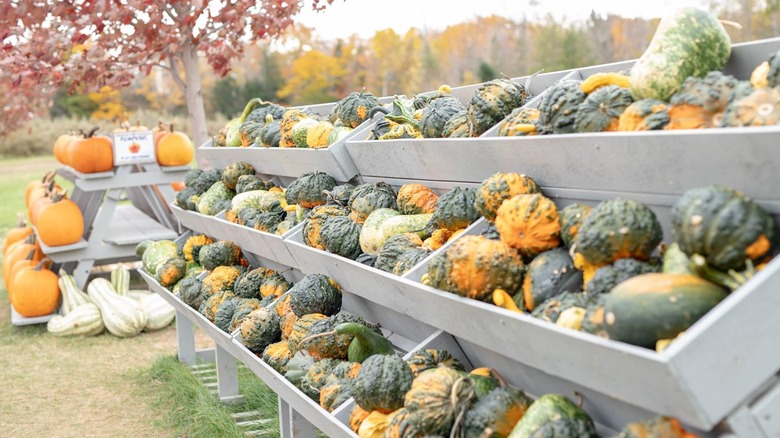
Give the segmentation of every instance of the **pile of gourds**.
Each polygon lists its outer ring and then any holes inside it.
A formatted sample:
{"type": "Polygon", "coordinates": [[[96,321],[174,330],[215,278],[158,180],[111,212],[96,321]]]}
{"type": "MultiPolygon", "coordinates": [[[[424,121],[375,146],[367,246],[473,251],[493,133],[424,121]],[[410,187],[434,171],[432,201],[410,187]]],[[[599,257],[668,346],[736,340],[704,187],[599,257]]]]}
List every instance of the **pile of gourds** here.
{"type": "Polygon", "coordinates": [[[518,109],[501,122],[499,135],[511,136],[619,131],[667,130],[778,125],[780,118],[780,53],[773,54],[755,69],[749,80],[741,80],[721,72],[730,56],[731,46],[729,35],[714,15],[696,8],[683,8],[662,20],[646,51],[629,71],[595,74],[581,81],[571,79],[560,81],[544,92],[537,109],[526,108],[518,109]]]}
{"type": "Polygon", "coordinates": [[[88,284],[86,293],[79,289],[74,278],[69,275],[63,275],[57,280],[63,296],[60,314],[54,316],[47,324],[47,331],[56,336],[92,336],[99,335],[105,330],[118,337],[133,337],[144,331],[153,331],[168,327],[175,317],[175,310],[163,298],[146,290],[130,290],[130,274],[126,267],[120,265],[111,272],[110,280],[99,277],[95,278],[88,284]]]}
{"type": "Polygon", "coordinates": [[[777,252],[780,234],[771,215],[751,199],[732,189],[716,185],[688,190],[671,209],[672,246],[658,247],[663,238],[661,225],[651,209],[639,202],[620,198],[604,201],[593,207],[574,203],[560,210],[553,201],[543,195],[532,179],[525,175],[497,173],[484,181],[478,190],[475,205],[489,224],[482,236],[462,236],[430,260],[423,284],[477,300],[491,302],[516,312],[527,312],[556,324],[644,347],[661,349],[747,280],[777,252]]]}
{"type": "Polygon", "coordinates": [[[378,101],[373,94],[363,91],[351,93],[336,103],[327,117],[322,117],[306,108],[285,108],[277,104],[254,98],[248,102],[240,116],[229,121],[226,125],[213,139],[215,147],[259,147],[306,148],[326,148],[346,136],[355,128],[368,119],[369,110],[378,105],[378,101]]]}

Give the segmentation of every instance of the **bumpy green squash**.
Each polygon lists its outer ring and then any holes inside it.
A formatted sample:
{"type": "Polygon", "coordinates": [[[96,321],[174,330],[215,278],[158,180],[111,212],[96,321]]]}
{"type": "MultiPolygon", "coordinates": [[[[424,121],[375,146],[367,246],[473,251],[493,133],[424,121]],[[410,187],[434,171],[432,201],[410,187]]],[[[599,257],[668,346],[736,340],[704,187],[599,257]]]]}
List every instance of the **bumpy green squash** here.
{"type": "Polygon", "coordinates": [[[233,333],[231,332],[235,331],[251,312],[260,308],[261,304],[260,300],[254,298],[250,299],[242,298],[244,299],[239,298],[240,301],[234,312],[230,322],[230,326],[228,332],[233,333]]]}
{"type": "Polygon", "coordinates": [[[274,117],[269,115],[266,119],[266,123],[264,127],[260,132],[258,139],[256,139],[255,144],[264,147],[279,147],[281,140],[281,118],[284,116],[274,117]]]}
{"type": "Polygon", "coordinates": [[[347,206],[350,198],[356,186],[349,184],[336,185],[332,190],[327,193],[328,199],[326,204],[330,205],[334,205],[347,206]]]}
{"type": "Polygon", "coordinates": [[[479,218],[480,214],[475,207],[476,193],[475,189],[455,187],[438,199],[433,215],[425,228],[429,234],[438,229],[447,229],[451,231],[456,231],[467,227],[479,218]]]}
{"type": "Polygon", "coordinates": [[[442,135],[443,138],[464,138],[472,136],[469,127],[467,114],[465,110],[461,110],[452,116],[445,124],[443,128],[442,135]]]}
{"type": "Polygon", "coordinates": [[[457,412],[464,408],[463,404],[469,402],[469,394],[473,395],[473,387],[468,381],[468,377],[458,371],[446,366],[442,366],[424,371],[413,381],[410,389],[406,394],[403,405],[409,414],[408,421],[422,436],[448,436],[452,428],[457,412]]]}
{"type": "Polygon", "coordinates": [[[775,251],[780,234],[773,219],[763,208],[740,192],[718,185],[688,190],[671,209],[672,235],[683,252],[689,256],[699,254],[704,257],[711,266],[721,270],[735,269],[739,270],[743,269],[747,260],[759,261],[775,251]]]}
{"type": "MultiPolygon", "coordinates": [[[[314,313],[305,315],[295,320],[291,331],[287,339],[291,352],[296,353],[302,348],[301,343],[305,338],[309,336],[311,329],[315,323],[322,320],[326,320],[328,317],[322,314],[314,313]]],[[[307,351],[307,356],[311,356],[310,355],[307,351]]]]}
{"type": "Polygon", "coordinates": [[[420,122],[420,131],[425,138],[440,138],[443,136],[444,128],[448,121],[462,111],[466,109],[463,105],[457,98],[447,95],[443,95],[432,99],[428,105],[423,110],[420,122]]]}
{"type": "Polygon", "coordinates": [[[404,251],[401,255],[397,257],[395,266],[393,268],[393,274],[401,276],[413,268],[431,254],[431,250],[425,247],[418,247],[404,251]]]}
{"type": "Polygon", "coordinates": [[[182,279],[178,284],[180,298],[189,306],[197,310],[200,306],[205,298],[208,298],[202,294],[202,281],[194,277],[182,279]]]}
{"type": "Polygon", "coordinates": [[[202,214],[213,216],[222,211],[224,201],[228,202],[235,196],[235,192],[224,185],[221,180],[211,186],[207,191],[199,196],[196,206],[197,211],[202,214]]]}
{"type": "Polygon", "coordinates": [[[222,169],[210,169],[202,172],[189,183],[186,186],[191,187],[196,191],[198,195],[205,193],[211,186],[217,182],[221,181],[221,175],[222,169]]]}
{"type": "Polygon", "coordinates": [[[528,194],[541,193],[541,189],[533,179],[523,174],[513,173],[504,173],[498,172],[482,182],[480,188],[476,191],[475,206],[478,212],[490,222],[494,222],[497,210],[505,200],[509,199],[518,194],[528,194]]]}
{"type": "Polygon", "coordinates": [[[360,224],[364,223],[368,216],[375,210],[383,208],[397,209],[396,198],[397,196],[395,191],[389,184],[382,182],[372,183],[368,183],[357,186],[352,193],[349,200],[348,205],[351,210],[350,218],[360,224]]]}
{"type": "Polygon", "coordinates": [[[619,123],[619,117],[624,111],[633,101],[630,90],[616,85],[608,85],[599,88],[588,95],[578,108],[575,114],[575,132],[594,132],[617,131],[619,123]]]}
{"type": "Polygon", "coordinates": [[[296,284],[289,290],[290,298],[290,305],[292,310],[299,318],[305,315],[313,313],[319,313],[329,316],[338,313],[341,308],[342,298],[341,287],[331,278],[322,274],[309,274],[296,284]]]}
{"type": "Polygon", "coordinates": [[[632,103],[620,114],[617,131],[635,131],[658,130],[663,129],[669,122],[669,107],[667,103],[654,99],[643,99],[632,103]]]}
{"type": "Polygon", "coordinates": [[[552,323],[556,323],[563,312],[574,307],[585,309],[593,302],[598,299],[581,292],[565,292],[549,298],[534,308],[532,316],[552,323]]]}
{"type": "Polygon", "coordinates": [[[636,100],[650,98],[666,101],[673,95],[688,76],[702,77],[711,71],[723,69],[731,54],[731,41],[727,32],[715,16],[708,12],[692,7],[685,7],[662,19],[647,49],[631,69],[630,76],[631,92],[636,100]]]}
{"type": "Polygon", "coordinates": [[[576,203],[574,203],[559,211],[560,235],[563,242],[566,247],[571,247],[575,240],[583,221],[590,213],[591,207],[587,205],[576,203]]]}
{"type": "Polygon", "coordinates": [[[756,89],[746,96],[735,100],[728,106],[721,121],[720,126],[729,127],[770,126],[780,124],[780,90],[776,88],[764,88],[760,89],[756,89]]]}
{"type": "Polygon", "coordinates": [[[315,362],[314,358],[313,358],[304,351],[299,351],[294,353],[292,358],[288,362],[286,366],[285,378],[298,388],[300,388],[302,379],[306,374],[308,370],[315,362]]]}
{"type": "Polygon", "coordinates": [[[312,399],[319,402],[320,398],[320,390],[326,383],[328,377],[336,366],[340,364],[343,361],[334,359],[325,358],[319,360],[309,367],[306,373],[301,380],[301,390],[312,399]]]}
{"type": "Polygon", "coordinates": [[[311,113],[305,110],[295,109],[288,109],[283,115],[280,121],[280,137],[279,146],[285,148],[296,147],[293,137],[293,128],[301,120],[311,117],[311,113]]]}
{"type": "Polygon", "coordinates": [[[460,371],[464,371],[463,365],[446,350],[428,349],[416,351],[406,362],[409,366],[415,378],[424,371],[442,366],[446,366],[460,371]]]}
{"type": "Polygon", "coordinates": [[[288,204],[297,204],[304,208],[313,208],[319,205],[325,204],[327,200],[327,196],[324,192],[332,190],[336,186],[336,182],[334,178],[323,172],[316,171],[305,173],[298,178],[289,185],[285,193],[285,197],[288,204]]]}
{"type": "Polygon", "coordinates": [[[662,229],[653,211],[645,205],[635,201],[618,198],[613,200],[601,202],[584,220],[575,240],[576,250],[590,263],[597,266],[602,266],[623,258],[634,258],[640,260],[646,260],[650,257],[662,238],[662,229]]]}
{"type": "Polygon", "coordinates": [[[429,188],[421,184],[406,184],[399,189],[397,197],[397,203],[398,209],[402,214],[407,215],[430,213],[434,213],[438,196],[429,188]]]}
{"type": "Polygon", "coordinates": [[[470,408],[465,417],[464,424],[466,438],[481,438],[486,436],[495,437],[505,437],[509,435],[516,424],[524,415],[533,402],[523,391],[511,388],[496,388],[488,394],[480,399],[470,408]],[[489,430],[490,434],[486,434],[489,430]]]}
{"type": "Polygon", "coordinates": [[[541,98],[539,105],[539,115],[538,128],[541,134],[562,134],[575,132],[575,126],[576,112],[580,104],[585,100],[586,96],[580,89],[580,81],[572,80],[564,80],[558,82],[545,91],[541,98]]]}
{"type": "Polygon", "coordinates": [[[243,161],[242,161],[233,163],[225,167],[222,172],[222,182],[226,188],[235,191],[239,177],[245,175],[254,175],[255,171],[252,165],[243,161]]]}
{"type": "Polygon", "coordinates": [[[416,234],[410,233],[392,235],[384,244],[381,249],[374,265],[375,268],[388,272],[392,272],[400,256],[405,252],[412,249],[418,248],[422,246],[422,241],[416,234]]]}
{"type": "Polygon", "coordinates": [[[234,298],[227,299],[220,304],[215,314],[214,323],[219,329],[230,334],[230,325],[234,314],[243,299],[242,298],[232,297],[234,298]]]}
{"type": "Polygon", "coordinates": [[[714,70],[702,78],[692,77],[685,79],[680,88],[670,99],[671,106],[668,111],[670,122],[664,129],[689,129],[710,128],[718,125],[720,119],[728,104],[736,99],[740,99],[750,93],[752,89],[748,83],[714,70]]]}
{"type": "Polygon", "coordinates": [[[155,272],[155,278],[163,287],[171,287],[181,279],[184,277],[186,269],[186,264],[185,260],[179,257],[173,257],[157,265],[155,272]]]}
{"type": "Polygon", "coordinates": [[[343,379],[333,381],[329,381],[322,387],[320,389],[319,396],[320,394],[319,402],[321,407],[329,412],[333,412],[333,411],[351,398],[351,383],[350,381],[343,379]]]}
{"type": "Polygon", "coordinates": [[[280,319],[278,313],[273,309],[262,307],[249,314],[241,324],[240,329],[240,334],[243,344],[250,350],[255,353],[261,353],[271,344],[279,341],[281,337],[280,319]]]}
{"type": "Polygon", "coordinates": [[[281,341],[270,345],[263,350],[262,357],[263,361],[270,365],[275,370],[281,374],[284,375],[286,371],[286,365],[292,357],[292,354],[286,341],[281,341]]]}
{"type": "Polygon", "coordinates": [[[456,241],[449,247],[433,257],[428,264],[427,280],[423,282],[430,286],[466,297],[484,301],[489,300],[495,289],[503,289],[512,296],[521,291],[523,275],[525,268],[522,258],[517,252],[506,244],[500,241],[491,240],[481,236],[464,236],[456,241]]]}
{"type": "Polygon", "coordinates": [[[336,216],[325,219],[320,231],[320,237],[325,249],[329,252],[354,260],[362,253],[360,246],[360,240],[361,225],[356,223],[346,216],[336,216]]]}
{"type": "Polygon", "coordinates": [[[136,248],[136,254],[141,258],[144,271],[153,276],[156,274],[157,267],[163,262],[177,255],[177,246],[173,241],[167,240],[159,241],[144,241],[138,244],[136,248]]]}
{"type": "Polygon", "coordinates": [[[592,279],[586,284],[586,289],[589,294],[601,294],[610,292],[616,286],[620,283],[632,277],[639,275],[648,273],[659,272],[661,267],[630,258],[616,260],[613,264],[599,268],[592,279]]]}
{"type": "Polygon", "coordinates": [[[239,267],[231,266],[218,266],[210,272],[203,280],[202,288],[204,293],[211,295],[212,294],[228,290],[233,290],[235,281],[243,273],[239,267]]]}
{"type": "Polygon", "coordinates": [[[404,406],[404,397],[412,386],[413,375],[411,370],[401,357],[394,355],[377,354],[370,357],[363,362],[357,376],[352,383],[352,394],[357,405],[368,411],[377,411],[388,414],[404,406]]]}
{"type": "Polygon", "coordinates": [[[368,114],[369,110],[380,104],[377,98],[372,94],[368,92],[363,91],[361,92],[353,92],[338,102],[336,107],[338,117],[344,125],[351,128],[355,128],[368,118],[368,114]]]}
{"type": "Polygon", "coordinates": [[[322,227],[327,219],[335,217],[348,216],[349,210],[344,207],[337,205],[325,205],[316,207],[310,211],[309,217],[305,220],[302,232],[303,241],[307,245],[322,250],[326,250],[325,243],[322,236],[322,227]]]}
{"type": "Polygon", "coordinates": [[[233,241],[218,241],[201,247],[199,254],[199,259],[203,268],[210,271],[219,266],[227,266],[240,264],[241,254],[240,248],[233,241]]]}
{"type": "Polygon", "coordinates": [[[507,78],[500,78],[486,82],[475,91],[471,98],[467,107],[467,114],[470,131],[472,136],[479,136],[511,113],[514,109],[524,105],[526,97],[526,91],[524,86],[516,83],[507,78]]]}
{"type": "Polygon", "coordinates": [[[211,322],[215,322],[216,313],[223,302],[234,297],[233,291],[221,291],[211,295],[205,299],[199,308],[198,311],[211,322]]]}
{"type": "Polygon", "coordinates": [[[722,288],[695,276],[682,274],[651,273],[633,277],[617,285],[609,294],[605,295],[604,310],[604,320],[609,338],[648,348],[654,348],[659,339],[672,339],[689,327],[727,296],[727,292],[722,288]]]}
{"type": "Polygon", "coordinates": [[[530,311],[547,299],[564,292],[579,292],[583,286],[583,273],[575,268],[567,250],[559,247],[542,253],[535,257],[528,266],[523,283],[524,304],[526,309],[530,311]]]}
{"type": "Polygon", "coordinates": [[[200,263],[199,252],[202,247],[215,241],[209,237],[202,234],[194,234],[187,238],[182,246],[182,255],[187,262],[191,262],[200,263]]]}
{"type": "Polygon", "coordinates": [[[598,438],[594,423],[587,413],[566,397],[558,394],[546,394],[537,399],[528,409],[509,434],[509,438],[546,437],[561,437],[598,438]]]}
{"type": "Polygon", "coordinates": [[[519,136],[534,135],[538,134],[537,125],[540,113],[539,109],[533,108],[528,108],[520,107],[513,110],[500,124],[498,134],[500,136],[519,136]]]}

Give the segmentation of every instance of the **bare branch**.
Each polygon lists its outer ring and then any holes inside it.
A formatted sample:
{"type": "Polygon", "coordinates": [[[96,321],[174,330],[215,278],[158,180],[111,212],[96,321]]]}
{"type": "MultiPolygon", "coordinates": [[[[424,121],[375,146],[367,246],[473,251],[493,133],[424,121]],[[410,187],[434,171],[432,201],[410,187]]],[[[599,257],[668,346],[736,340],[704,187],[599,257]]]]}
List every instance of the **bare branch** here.
{"type": "Polygon", "coordinates": [[[169,70],[175,83],[178,85],[183,93],[186,93],[186,84],[180,76],[176,67],[176,63],[174,54],[167,52],[167,57],[169,61],[170,65],[169,70]]]}

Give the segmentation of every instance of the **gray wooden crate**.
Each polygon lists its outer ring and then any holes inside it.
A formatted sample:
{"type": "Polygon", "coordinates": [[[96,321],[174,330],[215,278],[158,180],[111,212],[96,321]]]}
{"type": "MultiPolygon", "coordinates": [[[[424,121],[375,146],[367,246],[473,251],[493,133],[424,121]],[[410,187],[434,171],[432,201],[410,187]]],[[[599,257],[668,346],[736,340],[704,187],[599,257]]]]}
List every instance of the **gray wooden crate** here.
{"type": "MultiPolygon", "coordinates": [[[[345,145],[346,141],[360,131],[363,126],[370,125],[371,121],[366,121],[345,137],[325,148],[313,149],[289,148],[273,148],[215,147],[211,139],[198,149],[198,153],[206,159],[209,167],[222,168],[234,162],[245,161],[251,164],[259,174],[296,178],[304,173],[318,170],[333,176],[337,181],[346,182],[357,176],[358,171],[347,151],[345,145]]],[[[335,103],[306,106],[304,107],[321,116],[328,115],[335,103]]],[[[393,97],[384,97],[379,99],[382,103],[392,102],[393,97]]]]}

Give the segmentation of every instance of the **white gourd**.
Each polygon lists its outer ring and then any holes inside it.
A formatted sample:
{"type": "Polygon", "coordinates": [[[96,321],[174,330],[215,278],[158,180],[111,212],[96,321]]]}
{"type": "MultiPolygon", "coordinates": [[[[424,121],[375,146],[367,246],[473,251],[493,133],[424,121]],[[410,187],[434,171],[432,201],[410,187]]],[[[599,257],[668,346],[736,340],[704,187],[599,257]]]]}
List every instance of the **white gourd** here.
{"type": "Polygon", "coordinates": [[[108,331],[118,337],[129,337],[137,335],[142,331],[146,324],[146,315],[138,302],[129,297],[118,295],[115,291],[110,281],[103,278],[96,278],[89,283],[87,289],[88,295],[100,309],[103,315],[103,321],[108,331]]]}
{"type": "Polygon", "coordinates": [[[92,301],[87,294],[80,290],[73,276],[69,275],[62,275],[58,280],[58,285],[63,297],[62,305],[61,307],[63,316],[66,315],[76,308],[83,304],[92,303],[92,301]]]}
{"type": "Polygon", "coordinates": [[[147,296],[151,295],[153,294],[149,291],[145,290],[129,290],[127,294],[127,296],[138,301],[147,296]]]}
{"type": "Polygon", "coordinates": [[[171,324],[175,316],[175,308],[172,306],[157,294],[147,294],[147,296],[142,297],[139,301],[147,317],[147,322],[144,328],[145,331],[152,331],[164,328],[171,324]]]}
{"type": "Polygon", "coordinates": [[[94,303],[86,303],[72,309],[66,316],[56,315],[46,323],[48,332],[55,336],[94,336],[103,332],[104,328],[103,319],[100,309],[94,303]]]}
{"type": "Polygon", "coordinates": [[[120,265],[111,272],[111,283],[115,290],[117,294],[122,295],[126,295],[129,290],[130,280],[130,272],[124,265],[120,265]]]}

